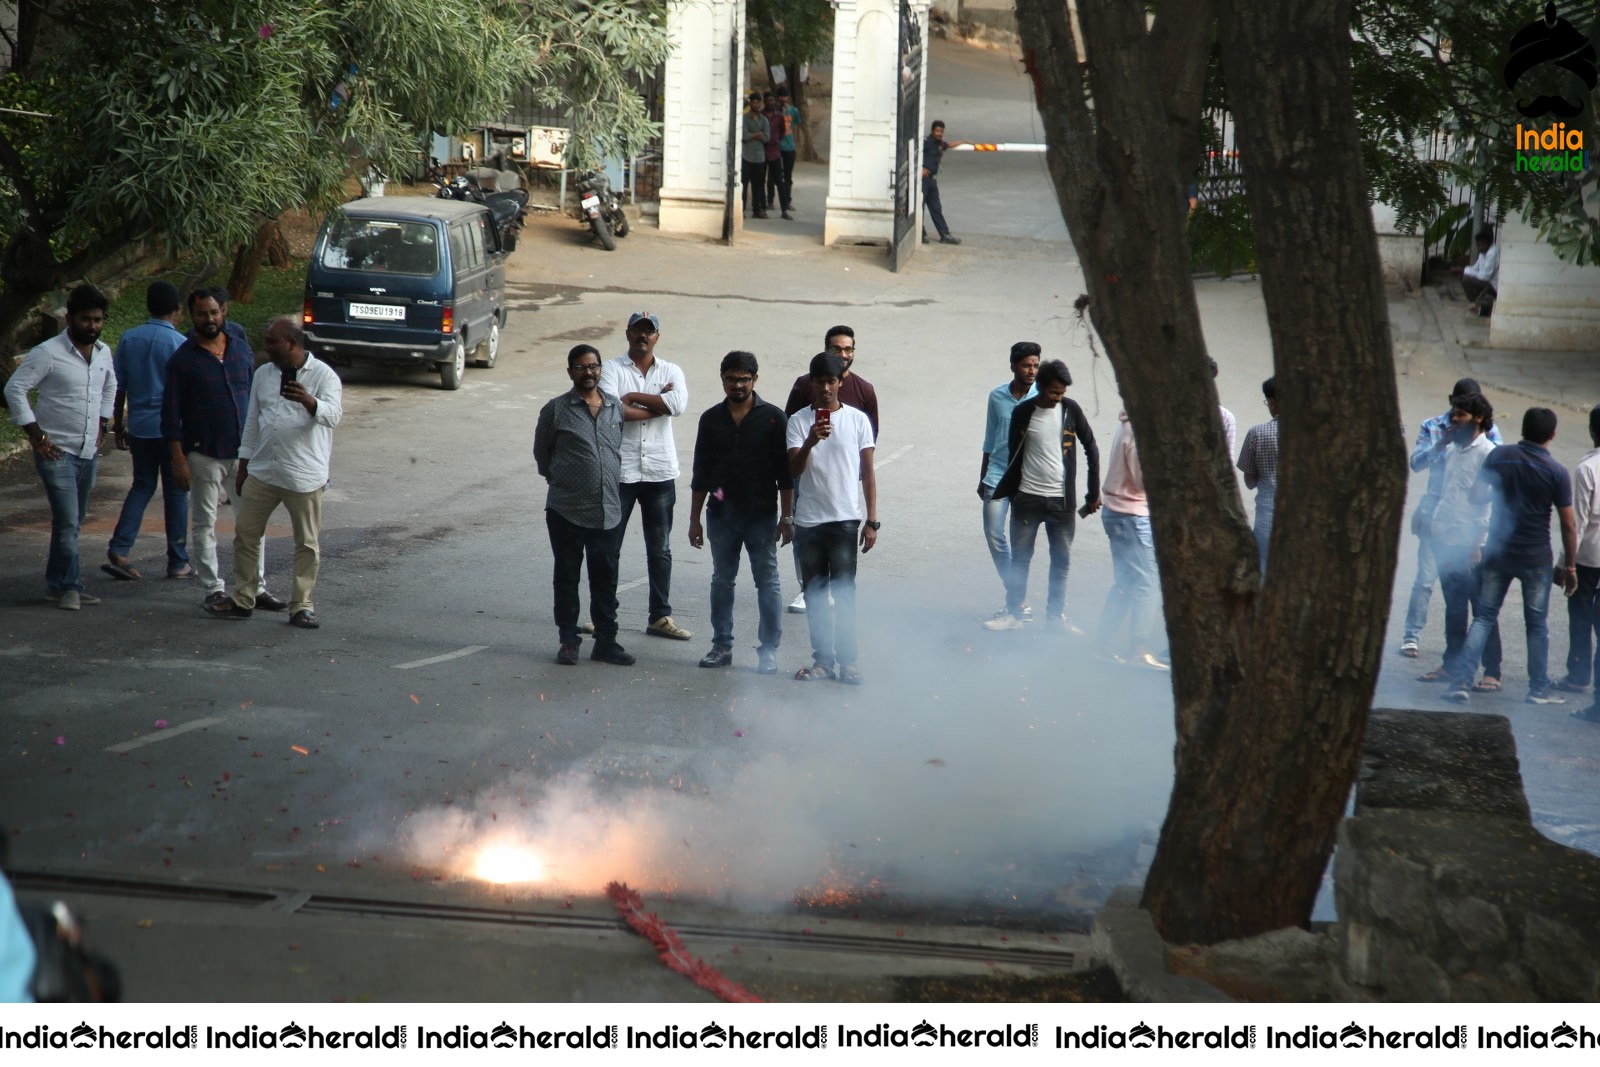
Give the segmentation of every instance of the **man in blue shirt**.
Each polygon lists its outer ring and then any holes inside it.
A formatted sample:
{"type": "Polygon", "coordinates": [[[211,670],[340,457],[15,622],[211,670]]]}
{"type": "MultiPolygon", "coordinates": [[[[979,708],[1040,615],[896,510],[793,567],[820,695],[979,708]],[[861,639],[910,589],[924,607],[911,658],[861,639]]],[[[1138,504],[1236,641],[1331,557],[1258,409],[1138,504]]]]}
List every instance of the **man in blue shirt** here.
{"type": "MultiPolygon", "coordinates": [[[[1410,469],[1415,472],[1428,471],[1428,484],[1424,495],[1412,517],[1410,530],[1418,539],[1417,570],[1409,600],[1399,654],[1416,659],[1420,653],[1420,635],[1426,624],[1433,588],[1440,578],[1429,524],[1441,497],[1445,461],[1451,441],[1451,412],[1469,397],[1482,394],[1479,383],[1473,377],[1457,380],[1448,399],[1450,406],[1443,414],[1429,418],[1421,424],[1410,458],[1410,469]]],[[[1491,425],[1488,434],[1489,442],[1496,447],[1504,443],[1497,428],[1491,425]]]]}
{"type": "Polygon", "coordinates": [[[117,387],[112,428],[117,449],[130,452],[134,477],[108,548],[108,563],[101,568],[118,579],[133,580],[142,577],[130,564],[129,557],[159,477],[163,493],[167,551],[166,572],[171,579],[193,576],[187,553],[188,493],[177,486],[170,453],[161,434],[161,412],[168,363],[173,353],[184,343],[184,336],[175,326],[181,311],[179,295],[172,283],[157,280],[147,290],[148,321],[121,334],[114,356],[117,387]]]}
{"type": "Polygon", "coordinates": [[[1483,566],[1473,607],[1474,620],[1463,647],[1449,666],[1452,682],[1444,698],[1462,703],[1469,699],[1471,682],[1513,578],[1521,583],[1528,650],[1529,704],[1564,704],[1564,698],[1554,691],[1548,676],[1548,607],[1553,565],[1549,528],[1551,508],[1559,515],[1565,565],[1555,575],[1567,593],[1576,587],[1576,530],[1571,479],[1565,468],[1551,457],[1547,446],[1556,434],[1557,415],[1548,408],[1530,408],[1524,415],[1521,442],[1496,448],[1485,461],[1473,489],[1474,500],[1493,500],[1490,526],[1483,548],[1483,566]]]}
{"type": "MultiPolygon", "coordinates": [[[[996,498],[993,493],[1010,460],[1009,432],[1012,413],[1017,405],[1034,397],[1042,349],[1036,342],[1016,342],[1010,350],[1011,381],[997,386],[989,393],[978,494],[983,502],[982,513],[984,536],[1004,590],[1010,574],[1011,554],[1007,530],[1011,498],[996,498]]],[[[1008,614],[1003,606],[992,618],[997,619],[1008,614]]],[[[1031,613],[1025,604],[1022,615],[1026,620],[1031,613]]]]}

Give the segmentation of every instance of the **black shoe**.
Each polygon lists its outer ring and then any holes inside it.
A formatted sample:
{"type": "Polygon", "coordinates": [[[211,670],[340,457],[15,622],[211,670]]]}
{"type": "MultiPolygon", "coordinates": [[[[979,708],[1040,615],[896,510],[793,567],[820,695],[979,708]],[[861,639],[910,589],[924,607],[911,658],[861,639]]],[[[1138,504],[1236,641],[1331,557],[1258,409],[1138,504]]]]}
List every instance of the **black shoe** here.
{"type": "Polygon", "coordinates": [[[249,619],[253,613],[251,609],[241,608],[231,599],[223,599],[215,601],[208,601],[202,605],[202,610],[211,617],[222,620],[241,621],[249,619]]]}
{"type": "Polygon", "coordinates": [[[948,234],[941,236],[940,243],[953,245],[957,245],[961,244],[961,240],[953,235],[948,234]]]}
{"type": "Polygon", "coordinates": [[[577,665],[579,655],[579,645],[575,643],[562,643],[556,655],[556,663],[563,665],[577,665]]]}
{"type": "Polygon", "coordinates": [[[288,607],[288,603],[267,591],[263,591],[255,598],[255,608],[270,611],[283,611],[288,607]]]}
{"type": "Polygon", "coordinates": [[[730,666],[732,662],[731,650],[713,646],[710,650],[699,662],[699,666],[705,668],[717,668],[730,666]]]}
{"type": "Polygon", "coordinates": [[[632,666],[636,661],[634,656],[626,652],[620,644],[612,643],[603,645],[597,644],[590,654],[591,660],[596,660],[618,666],[632,666]]]}
{"type": "Polygon", "coordinates": [[[315,629],[321,627],[314,612],[308,609],[303,609],[292,614],[289,620],[289,624],[298,628],[307,629],[315,629]]]}
{"type": "Polygon", "coordinates": [[[1580,710],[1573,711],[1570,715],[1571,718],[1590,723],[1600,724],[1600,704],[1596,704],[1580,710]]]}

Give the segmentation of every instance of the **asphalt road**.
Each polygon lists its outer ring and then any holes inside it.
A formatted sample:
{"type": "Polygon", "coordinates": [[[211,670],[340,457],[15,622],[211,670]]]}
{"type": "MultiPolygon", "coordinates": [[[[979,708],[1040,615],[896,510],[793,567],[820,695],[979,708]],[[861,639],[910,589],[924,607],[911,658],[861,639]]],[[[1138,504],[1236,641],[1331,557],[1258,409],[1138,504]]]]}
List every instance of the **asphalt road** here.
{"type": "MultiPolygon", "coordinates": [[[[125,455],[104,458],[82,545],[90,589],[105,603],[70,614],[42,601],[49,514],[25,456],[0,467],[0,817],[19,871],[265,893],[501,908],[589,909],[608,880],[717,908],[757,926],[807,912],[993,927],[1068,923],[1138,872],[1166,804],[1173,734],[1167,677],[1094,663],[1084,639],[980,629],[1003,595],[983,545],[974,493],[986,390],[1005,379],[1010,342],[1034,338],[1073,369],[1074,394],[1108,442],[1119,410],[1112,373],[1070,308],[1082,285],[1037,157],[950,156],[943,200],[963,247],[926,246],[905,272],[889,273],[880,248],[819,248],[820,172],[802,171],[797,224],[752,226],[731,249],[640,228],[609,255],[567,218],[536,220],[512,261],[514,302],[498,368],[469,371],[461,392],[442,392],[434,375],[349,374],[326,506],[317,632],[301,632],[265,612],[239,625],[205,619],[192,583],[115,583],[96,570],[129,477],[125,455]],[[778,678],[754,674],[754,599],[747,581],[739,589],[735,667],[706,671],[708,559],[687,545],[688,468],[697,413],[720,399],[715,366],[730,348],[754,350],[764,368],[757,391],[779,403],[832,323],[857,328],[857,369],[881,395],[881,541],[860,568],[864,687],[791,681],[808,656],[804,619],[788,615],[778,678]],[[622,551],[622,636],[638,666],[555,666],[542,490],[529,454],[538,407],[566,386],[564,351],[581,340],[618,355],[629,311],[661,315],[659,355],[685,366],[692,400],[675,431],[682,466],[674,545],[673,615],[697,635],[685,644],[645,636],[644,555],[636,524],[622,551]],[[546,875],[530,888],[494,889],[470,873],[482,847],[502,840],[535,848],[546,875]],[[992,183],[973,168],[1001,164],[1010,212],[984,209],[992,183]]],[[[1574,842],[1594,846],[1594,735],[1505,698],[1480,706],[1514,716],[1536,809],[1574,842]]],[[[1030,111],[1025,82],[1005,55],[937,50],[931,89],[958,139],[1020,137],[1030,111]]],[[[1246,280],[1201,283],[1199,303],[1223,370],[1218,389],[1244,428],[1265,417],[1257,389],[1272,362],[1257,286],[1246,280]]],[[[1400,317],[1402,401],[1409,426],[1434,413],[1455,369],[1400,317]]],[[[159,996],[324,996],[328,990],[273,969],[241,991],[217,971],[188,980],[150,958],[159,996]]],[[[1080,525],[1068,595],[1073,618],[1092,626],[1109,582],[1109,554],[1097,521],[1080,525]]],[[[1430,706],[1397,660],[1380,687],[1380,704],[1430,706]]],[[[133,558],[159,575],[160,510],[152,508],[133,558]]],[[[375,950],[368,985],[380,999],[418,995],[395,977],[375,950]]],[[[286,593],[287,527],[272,529],[268,585],[286,593]]],[[[138,951],[126,898],[102,898],[126,952],[138,951]]],[[[671,984],[616,985],[616,996],[672,997],[671,984]]],[[[1510,638],[1507,672],[1518,670],[1521,639],[1510,638]]],[[[1034,604],[1042,604],[1043,556],[1036,560],[1034,604]]],[[[562,999],[560,982],[523,995],[562,999]]]]}

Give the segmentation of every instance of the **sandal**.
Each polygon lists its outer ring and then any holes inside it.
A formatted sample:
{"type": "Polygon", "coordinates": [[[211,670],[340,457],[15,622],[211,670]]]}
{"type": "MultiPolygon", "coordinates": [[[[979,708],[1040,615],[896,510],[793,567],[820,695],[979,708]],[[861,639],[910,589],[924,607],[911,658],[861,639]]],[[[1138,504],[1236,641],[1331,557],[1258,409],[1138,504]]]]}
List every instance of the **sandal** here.
{"type": "Polygon", "coordinates": [[[1427,672],[1419,676],[1418,680],[1424,682],[1431,683],[1448,682],[1451,676],[1448,671],[1441,667],[1441,668],[1427,672]]]}
{"type": "Polygon", "coordinates": [[[1500,679],[1492,677],[1486,677],[1472,685],[1473,692],[1487,693],[1498,692],[1503,688],[1500,679]]]}
{"type": "Polygon", "coordinates": [[[835,677],[832,669],[827,665],[815,661],[811,666],[801,668],[794,674],[794,679],[802,681],[815,680],[827,680],[835,677]]]}
{"type": "Polygon", "coordinates": [[[841,665],[837,678],[841,683],[849,685],[860,685],[863,681],[862,675],[858,668],[852,664],[841,665]]]}

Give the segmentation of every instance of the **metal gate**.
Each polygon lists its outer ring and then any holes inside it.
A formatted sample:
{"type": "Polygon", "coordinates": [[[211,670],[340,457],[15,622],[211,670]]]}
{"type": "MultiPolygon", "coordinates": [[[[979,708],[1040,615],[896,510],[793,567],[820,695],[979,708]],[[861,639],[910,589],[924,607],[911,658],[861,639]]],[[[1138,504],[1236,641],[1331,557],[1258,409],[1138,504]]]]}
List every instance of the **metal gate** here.
{"type": "Polygon", "coordinates": [[[920,110],[925,63],[922,27],[908,0],[901,0],[900,6],[896,161],[893,179],[895,212],[892,239],[890,245],[891,269],[898,271],[917,248],[920,229],[920,155],[918,151],[918,139],[921,135],[920,110]]]}

